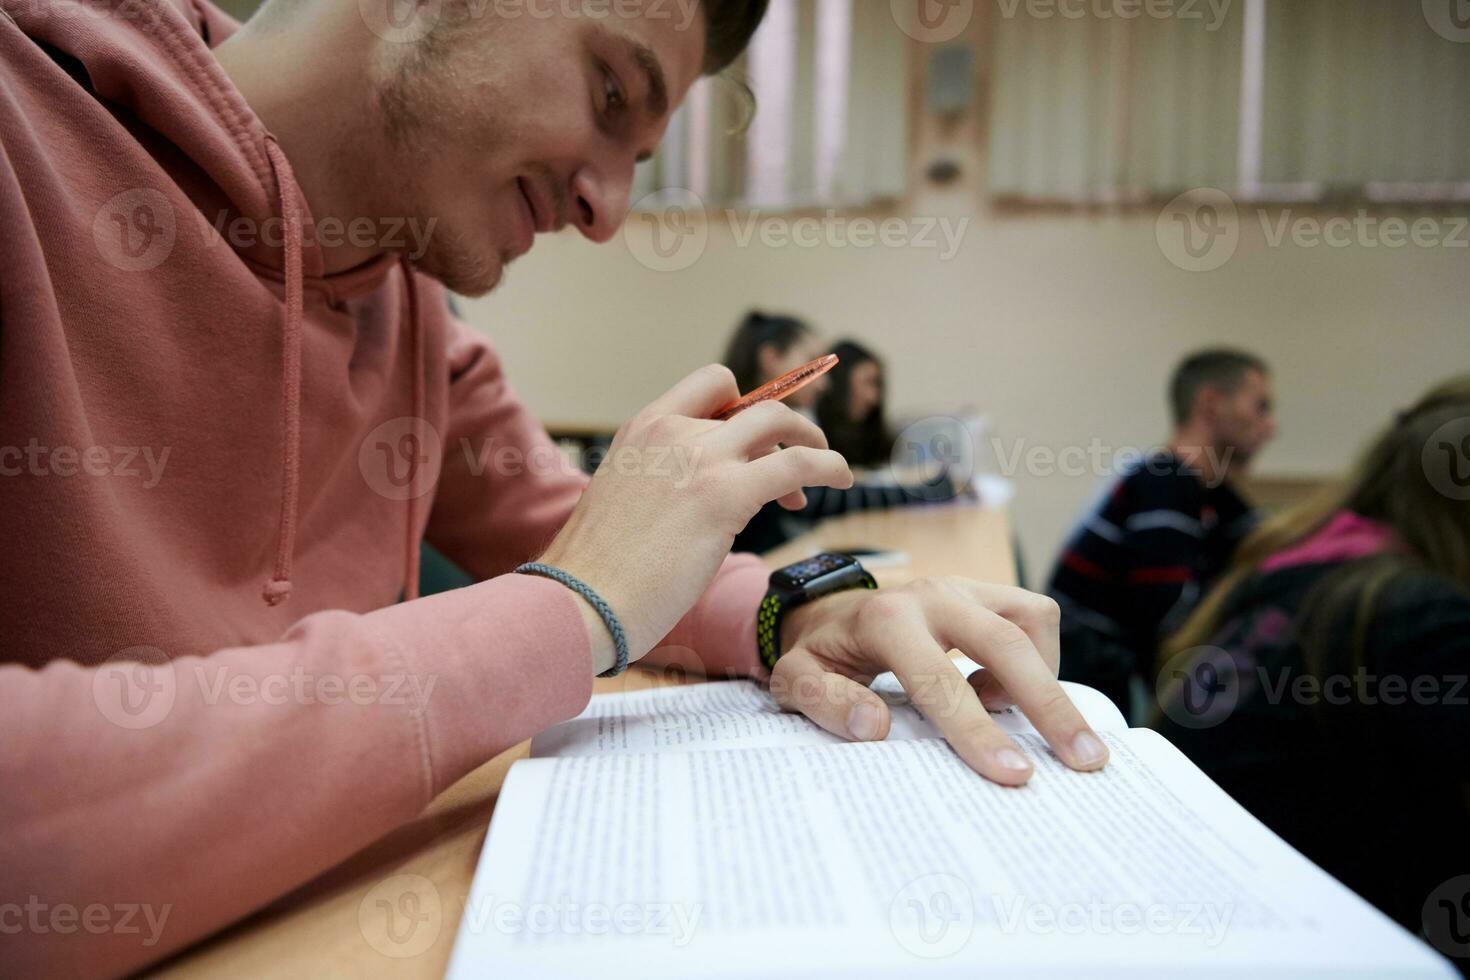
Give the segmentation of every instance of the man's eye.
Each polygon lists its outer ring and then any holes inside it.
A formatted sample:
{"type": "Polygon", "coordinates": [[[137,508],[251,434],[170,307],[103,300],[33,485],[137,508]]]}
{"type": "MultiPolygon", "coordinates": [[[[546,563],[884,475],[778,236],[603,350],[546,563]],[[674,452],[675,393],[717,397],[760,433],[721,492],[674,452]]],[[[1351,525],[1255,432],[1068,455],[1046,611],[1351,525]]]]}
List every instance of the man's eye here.
{"type": "Polygon", "coordinates": [[[610,116],[626,106],[626,99],[621,86],[615,75],[609,70],[604,70],[604,90],[605,110],[610,116]]]}

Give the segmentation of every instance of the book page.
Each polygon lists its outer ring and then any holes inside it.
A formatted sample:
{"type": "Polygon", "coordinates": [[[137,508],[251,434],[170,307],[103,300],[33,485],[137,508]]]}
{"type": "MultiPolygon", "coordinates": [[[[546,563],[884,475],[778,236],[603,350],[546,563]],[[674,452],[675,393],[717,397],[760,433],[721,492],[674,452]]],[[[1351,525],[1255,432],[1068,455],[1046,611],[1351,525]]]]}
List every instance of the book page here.
{"type": "Polygon", "coordinates": [[[1245,970],[1265,976],[1452,977],[1447,962],[1316,868],[1242,810],[1156,733],[1104,733],[1114,760],[1103,773],[1066,771],[1034,734],[1015,736],[1038,766],[1028,787],[1005,789],[974,775],[941,740],[654,753],[609,753],[516,763],[498,803],[462,921],[448,976],[750,977],[804,976],[841,978],[928,974],[953,977],[1238,975],[1245,970]]]}
{"type": "MultiPolygon", "coordinates": [[[[768,691],[754,681],[729,681],[596,696],[577,718],[553,727],[534,738],[531,751],[532,758],[634,751],[688,751],[738,746],[825,745],[846,743],[801,715],[783,712],[768,691]]],[[[913,706],[892,674],[876,679],[872,688],[889,704],[892,722],[888,740],[941,737],[938,729],[913,706]]],[[[1094,729],[1119,730],[1127,727],[1121,715],[1104,695],[1080,685],[1064,683],[1065,688],[1094,729]]],[[[1007,733],[1036,732],[1022,712],[1013,708],[991,715],[1007,733]]]]}

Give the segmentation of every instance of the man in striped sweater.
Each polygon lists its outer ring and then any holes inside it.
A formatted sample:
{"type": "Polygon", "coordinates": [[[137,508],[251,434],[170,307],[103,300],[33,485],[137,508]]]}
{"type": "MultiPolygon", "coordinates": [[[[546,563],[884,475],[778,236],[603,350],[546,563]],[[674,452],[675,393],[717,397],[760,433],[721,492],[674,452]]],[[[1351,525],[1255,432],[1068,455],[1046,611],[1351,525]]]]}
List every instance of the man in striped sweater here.
{"type": "Polygon", "coordinates": [[[1233,350],[1209,350],[1189,356],[1174,373],[1169,395],[1177,429],[1167,446],[1126,468],[1069,538],[1047,589],[1063,611],[1061,677],[1099,688],[1128,714],[1132,677],[1152,681],[1159,640],[1180,625],[1211,583],[1228,565],[1238,543],[1255,526],[1256,514],[1231,485],[1275,432],[1269,368],[1260,357],[1233,350]]]}

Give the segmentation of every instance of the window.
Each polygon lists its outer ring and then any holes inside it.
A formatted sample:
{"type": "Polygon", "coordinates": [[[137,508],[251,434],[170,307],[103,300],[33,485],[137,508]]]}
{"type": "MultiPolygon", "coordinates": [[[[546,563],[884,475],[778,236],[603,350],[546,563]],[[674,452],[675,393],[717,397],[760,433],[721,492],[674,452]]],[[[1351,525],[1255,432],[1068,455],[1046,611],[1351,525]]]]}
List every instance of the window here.
{"type": "Polygon", "coordinates": [[[997,199],[1086,203],[1148,200],[1199,187],[1221,187],[1246,200],[1470,200],[1470,128],[1453,124],[1470,102],[1470,47],[1435,29],[1422,0],[1247,0],[1217,7],[1202,3],[1033,5],[1003,3],[993,21],[994,79],[989,136],[990,190],[997,199]],[[1136,15],[1126,19],[1116,13],[1131,6],[1136,15]]]}
{"type": "Polygon", "coordinates": [[[659,154],[639,168],[633,195],[636,206],[655,207],[676,190],[692,191],[708,204],[780,209],[820,206],[859,206],[905,194],[907,187],[908,125],[908,44],[891,15],[888,4],[867,0],[772,0],[768,14],[746,53],[729,74],[744,79],[755,99],[755,115],[738,84],[727,78],[701,79],[672,119],[659,154]]]}

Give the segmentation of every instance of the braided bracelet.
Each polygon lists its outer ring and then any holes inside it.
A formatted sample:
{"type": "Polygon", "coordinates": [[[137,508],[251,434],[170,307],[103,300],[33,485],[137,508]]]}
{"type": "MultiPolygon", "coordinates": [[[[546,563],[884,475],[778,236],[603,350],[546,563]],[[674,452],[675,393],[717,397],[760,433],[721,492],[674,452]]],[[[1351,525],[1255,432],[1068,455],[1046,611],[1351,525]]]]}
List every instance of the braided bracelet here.
{"type": "Polygon", "coordinates": [[[629,651],[625,634],[620,622],[609,605],[592,588],[573,576],[555,567],[537,563],[529,563],[516,568],[515,573],[547,578],[556,581],[582,596],[597,611],[612,635],[616,652],[616,666],[598,676],[604,678],[616,677],[627,671],[629,664],[629,651]]]}

